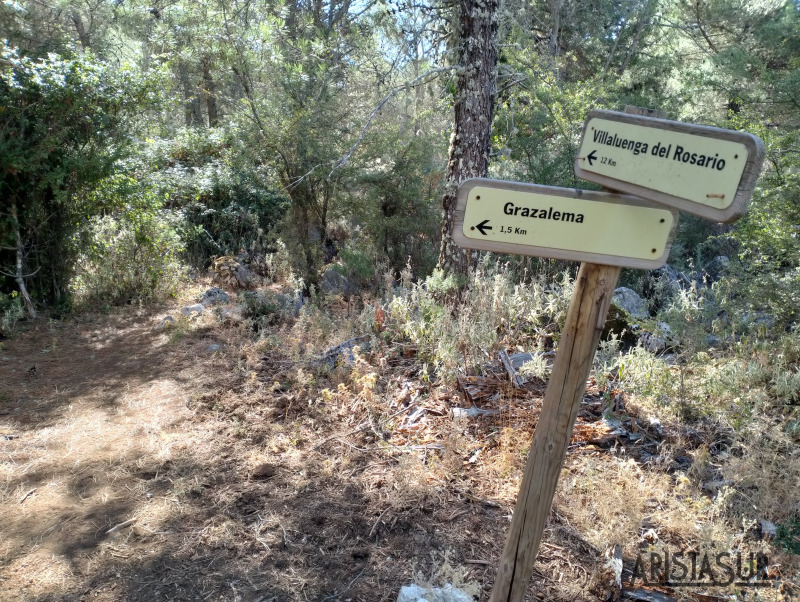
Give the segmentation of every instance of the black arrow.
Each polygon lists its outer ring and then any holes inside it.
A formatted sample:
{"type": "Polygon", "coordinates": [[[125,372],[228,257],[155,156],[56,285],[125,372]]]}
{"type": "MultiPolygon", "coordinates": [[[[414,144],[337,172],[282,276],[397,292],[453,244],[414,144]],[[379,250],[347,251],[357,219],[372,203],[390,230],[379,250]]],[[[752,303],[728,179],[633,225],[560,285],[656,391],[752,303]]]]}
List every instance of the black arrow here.
{"type": "Polygon", "coordinates": [[[590,154],[586,157],[589,162],[590,167],[591,166],[593,165],[593,161],[597,159],[596,152],[594,149],[590,154]]]}
{"type": "Polygon", "coordinates": [[[477,225],[476,227],[485,237],[487,234],[486,230],[490,230],[494,229],[492,227],[487,225],[489,221],[488,218],[477,225]]]}

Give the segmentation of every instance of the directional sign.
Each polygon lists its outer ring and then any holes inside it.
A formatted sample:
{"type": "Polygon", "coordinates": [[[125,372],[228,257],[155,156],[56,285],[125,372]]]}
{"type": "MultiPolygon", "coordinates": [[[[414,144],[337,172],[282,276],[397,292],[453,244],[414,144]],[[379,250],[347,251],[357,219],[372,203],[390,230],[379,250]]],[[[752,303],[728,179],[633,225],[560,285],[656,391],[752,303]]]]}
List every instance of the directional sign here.
{"type": "Polygon", "coordinates": [[[584,128],[582,144],[575,162],[576,176],[618,191],[629,193],[715,221],[726,222],[735,220],[746,210],[763,163],[765,152],[763,142],[756,136],[746,133],[616,112],[596,110],[589,113],[584,128]]]}
{"type": "Polygon", "coordinates": [[[470,179],[460,185],[453,235],[454,242],[462,247],[506,253],[590,262],[607,265],[648,269],[653,269],[665,264],[678,216],[677,212],[638,198],[607,193],[485,179],[470,179]]]}

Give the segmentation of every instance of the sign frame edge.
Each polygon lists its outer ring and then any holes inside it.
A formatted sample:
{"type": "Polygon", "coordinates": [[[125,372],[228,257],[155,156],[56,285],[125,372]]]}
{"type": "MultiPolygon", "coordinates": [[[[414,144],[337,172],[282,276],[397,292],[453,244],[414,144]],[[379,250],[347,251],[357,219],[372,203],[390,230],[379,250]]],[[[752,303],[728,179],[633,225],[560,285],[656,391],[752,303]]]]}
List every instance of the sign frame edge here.
{"type": "Polygon", "coordinates": [[[677,210],[643,198],[611,192],[604,192],[562,187],[557,187],[486,178],[471,178],[462,182],[458,188],[458,195],[451,235],[455,244],[462,248],[500,253],[550,258],[560,260],[586,262],[619,267],[649,270],[660,268],[666,263],[677,229],[680,214],[677,210]],[[467,198],[470,191],[478,185],[497,189],[582,199],[603,202],[658,209],[671,213],[673,217],[672,225],[666,239],[664,251],[657,259],[642,259],[587,252],[571,251],[525,244],[489,241],[479,247],[475,246],[481,240],[466,237],[463,232],[467,198]],[[520,252],[520,248],[532,250],[535,252],[520,252]]]}
{"type": "Polygon", "coordinates": [[[732,202],[726,209],[718,209],[666,193],[583,169],[580,164],[580,156],[574,158],[574,172],[577,177],[606,187],[653,201],[661,205],[689,213],[717,223],[731,223],[743,215],[749,205],[766,156],[765,145],[759,137],[750,133],[704,125],[687,123],[639,115],[635,115],[602,109],[594,109],[587,113],[582,130],[580,147],[585,139],[587,127],[592,118],[596,118],[693,135],[701,135],[705,133],[714,138],[743,144],[748,150],[748,158],[732,202]]]}

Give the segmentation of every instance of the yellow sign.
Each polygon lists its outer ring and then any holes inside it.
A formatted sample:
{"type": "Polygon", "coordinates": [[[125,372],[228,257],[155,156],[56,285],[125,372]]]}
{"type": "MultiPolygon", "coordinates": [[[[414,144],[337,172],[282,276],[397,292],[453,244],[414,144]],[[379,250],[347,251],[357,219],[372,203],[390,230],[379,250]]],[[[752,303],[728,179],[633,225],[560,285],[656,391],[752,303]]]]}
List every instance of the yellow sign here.
{"type": "Polygon", "coordinates": [[[615,194],[483,179],[472,179],[461,184],[453,236],[455,242],[462,247],[500,252],[650,269],[663,265],[667,257],[672,233],[677,222],[677,213],[642,200],[615,194]]]}
{"type": "Polygon", "coordinates": [[[756,137],[746,133],[607,111],[592,111],[587,120],[579,153],[575,163],[577,176],[602,184],[612,189],[630,193],[716,221],[730,221],[743,213],[749,200],[763,160],[763,143],[756,137]]]}

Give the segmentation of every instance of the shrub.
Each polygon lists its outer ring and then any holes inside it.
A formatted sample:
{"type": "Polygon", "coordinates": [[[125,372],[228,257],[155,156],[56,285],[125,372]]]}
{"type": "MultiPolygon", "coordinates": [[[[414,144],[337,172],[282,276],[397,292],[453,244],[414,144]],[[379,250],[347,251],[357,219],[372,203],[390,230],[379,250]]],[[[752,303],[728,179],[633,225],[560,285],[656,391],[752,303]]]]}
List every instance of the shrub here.
{"type": "Polygon", "coordinates": [[[777,526],[776,531],[776,543],[784,549],[797,555],[800,555],[800,516],[796,515],[785,522],[777,526]]]}
{"type": "Polygon", "coordinates": [[[493,261],[490,254],[483,257],[465,289],[459,294],[459,286],[454,276],[446,276],[438,270],[420,284],[408,284],[393,292],[389,307],[390,318],[389,327],[396,330],[395,336],[404,336],[416,345],[423,359],[432,363],[438,375],[446,379],[453,379],[459,371],[474,373],[502,347],[544,348],[559,333],[564,322],[573,287],[573,280],[565,273],[559,282],[551,283],[538,279],[516,283],[506,264],[493,261]]]}
{"type": "Polygon", "coordinates": [[[348,201],[349,211],[361,219],[359,251],[369,258],[376,257],[388,264],[396,276],[409,260],[415,266],[419,276],[424,277],[432,273],[438,257],[441,223],[438,206],[443,190],[442,158],[438,156],[440,142],[430,135],[419,135],[405,142],[399,132],[394,134],[400,138],[387,144],[387,150],[375,164],[365,169],[354,184],[357,191],[348,201]]]}
{"type": "Polygon", "coordinates": [[[0,293],[0,330],[6,333],[10,333],[14,331],[18,322],[24,317],[24,308],[19,294],[15,291],[7,295],[0,293]]]}
{"type": "Polygon", "coordinates": [[[31,294],[40,301],[56,303],[64,297],[80,249],[75,246],[75,234],[91,219],[109,208],[91,202],[100,199],[84,193],[117,169],[118,159],[124,155],[133,137],[127,135],[133,128],[131,117],[162,103],[158,73],[143,75],[128,65],[112,66],[97,59],[87,52],[68,56],[50,55],[41,59],[23,57],[0,40],[0,174],[0,198],[4,199],[0,213],[0,267],[12,266],[19,239],[24,247],[26,262],[24,271],[31,274],[31,294]]]}
{"type": "Polygon", "coordinates": [[[271,234],[287,209],[289,201],[272,186],[267,169],[236,144],[237,131],[185,129],[179,132],[173,140],[151,140],[141,151],[142,168],[148,172],[157,196],[163,199],[168,207],[180,212],[183,219],[179,226],[185,246],[185,257],[190,264],[201,269],[207,268],[212,256],[235,256],[243,249],[255,254],[271,253],[276,250],[271,234]]]}
{"type": "Polygon", "coordinates": [[[70,285],[78,305],[115,304],[163,299],[174,294],[185,276],[185,270],[179,258],[182,248],[180,239],[174,227],[175,217],[164,211],[155,213],[134,216],[130,213],[100,218],[94,221],[84,234],[88,242],[87,249],[79,258],[76,274],[70,285]]]}
{"type": "Polygon", "coordinates": [[[268,291],[245,291],[239,295],[239,300],[243,308],[243,316],[254,321],[257,327],[261,327],[277,323],[283,319],[288,312],[289,306],[288,300],[268,291]]]}

